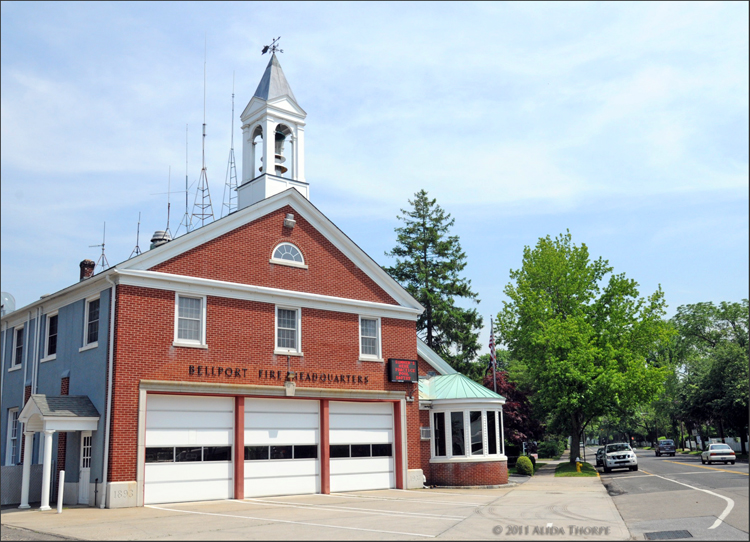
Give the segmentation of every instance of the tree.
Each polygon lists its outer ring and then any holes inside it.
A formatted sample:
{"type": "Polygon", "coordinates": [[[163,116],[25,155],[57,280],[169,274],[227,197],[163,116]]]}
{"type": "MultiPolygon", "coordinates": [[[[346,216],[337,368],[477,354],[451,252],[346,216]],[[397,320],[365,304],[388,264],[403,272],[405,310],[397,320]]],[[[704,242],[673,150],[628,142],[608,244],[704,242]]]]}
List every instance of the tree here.
{"type": "Polygon", "coordinates": [[[682,409],[685,415],[698,424],[713,421],[718,425],[720,437],[724,439],[725,424],[740,437],[743,454],[748,426],[748,299],[738,302],[722,302],[717,306],[710,302],[681,306],[672,320],[679,332],[678,351],[682,374],[682,409]]]}
{"type": "Polygon", "coordinates": [[[410,293],[425,309],[417,322],[417,331],[424,342],[460,372],[470,371],[470,364],[479,348],[478,337],[483,320],[476,309],[465,309],[456,305],[457,297],[478,303],[477,294],[471,290],[471,281],[460,276],[466,265],[466,254],[462,251],[458,237],[448,234],[455,221],[437,204],[435,199],[428,199],[426,190],[420,190],[410,202],[412,210],[402,210],[398,217],[405,225],[396,229],[398,245],[385,255],[396,258],[396,265],[384,269],[410,293]]]}
{"type": "Polygon", "coordinates": [[[575,246],[569,232],[554,239],[540,238],[535,248],[525,247],[521,269],[510,271],[511,281],[504,290],[509,299],[498,316],[498,335],[513,357],[526,367],[528,381],[535,391],[534,399],[550,419],[550,425],[566,428],[572,438],[571,462],[580,455],[579,441],[588,423],[604,414],[627,412],[651,400],[659,391],[664,378],[665,370],[649,363],[646,356],[670,336],[671,329],[663,320],[665,301],[660,288],[646,299],[639,297],[638,283],[622,274],[612,274],[613,269],[602,257],[591,262],[586,244],[575,246]]]}
{"type": "MultiPolygon", "coordinates": [[[[541,439],[544,431],[542,426],[534,414],[533,410],[526,393],[518,388],[515,383],[511,382],[506,371],[498,370],[496,374],[497,393],[503,396],[506,400],[503,409],[504,436],[512,444],[521,446],[522,442],[541,439]]],[[[492,372],[486,374],[482,384],[488,389],[493,390],[492,372]]]]}

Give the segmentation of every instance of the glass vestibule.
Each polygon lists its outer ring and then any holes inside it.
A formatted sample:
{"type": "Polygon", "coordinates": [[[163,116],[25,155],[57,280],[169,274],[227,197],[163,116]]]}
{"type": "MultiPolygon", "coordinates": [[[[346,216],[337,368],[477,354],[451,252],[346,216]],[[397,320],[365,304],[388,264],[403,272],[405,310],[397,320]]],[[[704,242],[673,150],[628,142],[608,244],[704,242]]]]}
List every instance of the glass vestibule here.
{"type": "Polygon", "coordinates": [[[501,440],[501,409],[461,409],[432,412],[431,421],[432,426],[431,437],[432,458],[448,458],[496,456],[502,455],[503,446],[501,440]]]}

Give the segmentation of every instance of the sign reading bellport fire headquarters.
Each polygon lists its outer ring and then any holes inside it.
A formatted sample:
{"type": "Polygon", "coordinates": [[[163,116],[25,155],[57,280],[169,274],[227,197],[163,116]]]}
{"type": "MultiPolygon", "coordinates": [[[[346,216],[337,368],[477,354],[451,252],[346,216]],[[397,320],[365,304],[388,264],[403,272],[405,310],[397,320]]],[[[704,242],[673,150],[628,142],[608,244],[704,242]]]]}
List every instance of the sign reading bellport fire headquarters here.
{"type": "Polygon", "coordinates": [[[392,382],[418,382],[417,365],[417,361],[415,360],[389,358],[389,380],[392,382]]]}

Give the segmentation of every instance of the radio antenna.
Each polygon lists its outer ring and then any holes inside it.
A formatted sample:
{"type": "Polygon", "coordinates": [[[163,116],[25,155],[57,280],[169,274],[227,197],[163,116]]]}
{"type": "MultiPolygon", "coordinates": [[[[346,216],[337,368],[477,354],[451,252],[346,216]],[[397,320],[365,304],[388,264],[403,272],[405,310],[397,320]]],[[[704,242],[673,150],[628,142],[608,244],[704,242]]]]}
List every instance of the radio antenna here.
{"type": "Polygon", "coordinates": [[[107,259],[105,255],[105,248],[106,226],[106,222],[104,222],[103,235],[103,240],[101,244],[95,245],[91,245],[88,247],[92,248],[101,247],[101,255],[94,266],[100,266],[102,271],[105,269],[109,268],[109,264],[107,259]]]}
{"type": "Polygon", "coordinates": [[[185,180],[185,213],[179,226],[176,233],[179,234],[181,228],[185,227],[185,233],[188,233],[190,230],[190,216],[188,211],[189,207],[188,198],[189,193],[188,178],[188,124],[186,124],[186,157],[185,180]]]}
{"type": "Polygon", "coordinates": [[[231,120],[230,147],[223,200],[221,214],[222,217],[229,214],[235,211],[237,207],[237,177],[233,143],[234,99],[235,96],[234,91],[235,82],[233,73],[232,108],[231,120]]]}
{"type": "Polygon", "coordinates": [[[139,234],[141,219],[141,212],[139,212],[139,215],[137,229],[137,239],[135,248],[134,248],[129,257],[129,259],[133,257],[141,254],[142,252],[139,246],[139,234]]]}
{"type": "Polygon", "coordinates": [[[205,162],[206,115],[206,69],[207,47],[207,36],[204,47],[204,111],[202,145],[202,166],[198,186],[195,197],[191,222],[200,220],[201,226],[205,225],[206,220],[214,220],[214,215],[210,195],[205,162]]]}

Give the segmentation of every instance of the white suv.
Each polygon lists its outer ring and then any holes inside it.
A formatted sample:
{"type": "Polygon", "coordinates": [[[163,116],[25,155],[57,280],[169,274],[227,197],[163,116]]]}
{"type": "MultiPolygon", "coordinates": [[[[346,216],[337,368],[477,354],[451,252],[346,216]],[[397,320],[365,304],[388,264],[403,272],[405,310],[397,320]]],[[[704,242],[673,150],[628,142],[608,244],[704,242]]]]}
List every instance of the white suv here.
{"type": "Polygon", "coordinates": [[[635,453],[627,443],[613,443],[606,446],[604,453],[604,462],[603,469],[605,473],[609,473],[612,469],[621,468],[627,468],[632,471],[637,471],[638,467],[637,458],[635,453]]]}

